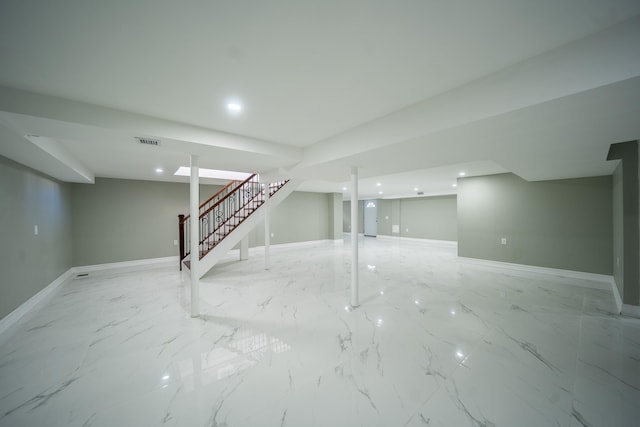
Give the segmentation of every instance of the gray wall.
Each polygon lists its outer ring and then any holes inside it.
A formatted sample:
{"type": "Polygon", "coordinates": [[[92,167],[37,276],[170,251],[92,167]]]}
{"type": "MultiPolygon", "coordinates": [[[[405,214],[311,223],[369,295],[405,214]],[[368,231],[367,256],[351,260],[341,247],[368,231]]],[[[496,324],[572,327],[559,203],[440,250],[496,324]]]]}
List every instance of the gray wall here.
{"type": "Polygon", "coordinates": [[[71,189],[69,184],[62,183],[0,156],[0,318],[3,318],[72,267],[71,226],[71,189]],[[34,234],[34,225],[38,225],[38,235],[34,234]]]}
{"type": "Polygon", "coordinates": [[[613,203],[614,219],[614,265],[618,266],[618,257],[620,261],[620,271],[614,275],[617,286],[622,289],[621,294],[623,303],[636,306],[640,305],[640,189],[639,181],[640,177],[640,153],[637,140],[611,144],[607,157],[608,160],[621,160],[614,174],[614,199],[613,203]]]}
{"type": "Polygon", "coordinates": [[[342,194],[338,193],[328,193],[327,195],[329,203],[329,238],[335,240],[343,240],[343,207],[342,194]]]}
{"type": "MultiPolygon", "coordinates": [[[[79,266],[172,256],[177,256],[179,249],[173,244],[178,237],[177,215],[188,213],[189,184],[100,178],[94,185],[74,184],[72,194],[73,218],[73,264],[79,266]]],[[[270,220],[271,244],[330,239],[331,194],[318,193],[294,192],[272,211],[270,220]]],[[[260,223],[249,235],[250,246],[260,246],[264,244],[264,224],[260,223]]],[[[200,189],[201,200],[205,200],[219,190],[218,186],[203,185],[200,189]]]]}
{"type": "MultiPolygon", "coordinates": [[[[174,246],[174,240],[178,238],[177,215],[181,213],[188,214],[189,188],[187,184],[98,178],[94,185],[84,184],[74,184],[72,194],[73,224],[72,228],[73,256],[73,265],[81,266],[162,257],[174,256],[178,255],[178,246],[174,246]]],[[[201,191],[202,196],[215,193],[215,188],[202,186],[201,191]]]]}
{"type": "MultiPolygon", "coordinates": [[[[269,226],[272,236],[270,240],[270,244],[281,244],[330,239],[330,212],[332,212],[330,201],[331,194],[295,191],[290,195],[279,205],[275,207],[271,213],[269,226]]],[[[264,222],[260,222],[249,235],[249,247],[264,246],[264,222]]]]}
{"type": "MultiPolygon", "coordinates": [[[[447,196],[425,197],[401,199],[377,199],[377,214],[378,218],[377,229],[377,235],[452,241],[457,241],[457,212],[456,195],[447,196]],[[393,233],[391,229],[394,224],[399,225],[399,233],[393,233]]],[[[350,202],[346,200],[343,204],[343,212],[344,232],[350,232],[350,202]]],[[[364,201],[359,201],[359,232],[363,234],[364,212],[364,201]]]]}
{"type": "MultiPolygon", "coordinates": [[[[347,233],[351,232],[351,201],[343,201],[343,232],[347,233]]],[[[360,200],[358,203],[358,233],[363,234],[364,232],[364,201],[360,200]]]]}
{"type": "Polygon", "coordinates": [[[612,275],[612,180],[612,176],[536,182],[528,182],[512,174],[501,174],[492,176],[458,179],[458,256],[612,275]],[[501,237],[507,238],[507,246],[501,244],[501,237]]]}
{"type": "Polygon", "coordinates": [[[623,235],[624,231],[623,224],[623,190],[622,163],[620,163],[614,172],[612,180],[613,196],[613,256],[612,260],[614,280],[618,289],[620,296],[624,300],[624,243],[623,235]]]}
{"type": "Polygon", "coordinates": [[[399,205],[400,201],[399,199],[395,199],[391,200],[387,199],[379,199],[377,202],[377,217],[378,215],[377,231],[378,235],[398,236],[399,234],[392,233],[392,224],[395,218],[400,218],[400,212],[397,208],[395,211],[391,208],[394,204],[399,205]]]}
{"type": "Polygon", "coordinates": [[[455,195],[449,196],[424,197],[388,200],[378,200],[378,234],[383,235],[438,240],[457,241],[457,204],[455,195]],[[399,233],[392,233],[393,224],[399,225],[399,233]]]}

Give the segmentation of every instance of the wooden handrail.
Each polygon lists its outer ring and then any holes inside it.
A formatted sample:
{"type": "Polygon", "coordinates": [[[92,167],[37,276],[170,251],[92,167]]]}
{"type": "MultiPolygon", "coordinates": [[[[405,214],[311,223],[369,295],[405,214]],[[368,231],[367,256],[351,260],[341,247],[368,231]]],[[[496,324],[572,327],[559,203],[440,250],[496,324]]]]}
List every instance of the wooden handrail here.
{"type": "MultiPolygon", "coordinates": [[[[201,209],[212,200],[230,187],[235,184],[239,182],[240,181],[234,180],[233,180],[226,185],[204,202],[200,204],[199,209],[201,209]]],[[[189,219],[190,215],[186,215],[181,219],[181,223],[183,223],[188,219],[189,219]]]]}
{"type": "MultiPolygon", "coordinates": [[[[214,233],[221,229],[229,221],[231,216],[233,216],[237,214],[245,208],[247,204],[253,201],[261,195],[261,192],[258,192],[245,203],[246,204],[237,208],[230,216],[225,222],[219,224],[213,229],[212,233],[214,233]]],[[[200,241],[200,243],[204,242],[207,238],[207,236],[200,241]]]]}
{"type": "MultiPolygon", "coordinates": [[[[243,206],[238,208],[234,212],[231,216],[235,215],[243,209],[251,202],[257,198],[263,197],[261,203],[250,212],[249,215],[258,207],[264,203],[264,194],[262,191],[257,193],[243,206]]],[[[269,194],[273,195],[284,186],[289,180],[285,180],[275,183],[274,192],[269,194]]],[[[211,234],[215,234],[219,230],[224,227],[225,223],[222,223],[215,227],[211,234]]],[[[215,247],[213,246],[206,251],[200,255],[200,260],[215,247]]],[[[223,240],[230,234],[231,230],[223,235],[216,244],[223,240]]],[[[201,244],[209,238],[207,237],[198,242],[201,244]]],[[[241,224],[246,218],[244,218],[240,220],[241,224]]],[[[269,184],[270,188],[273,184],[269,184]]],[[[226,220],[229,221],[230,217],[226,220]]]]}
{"type": "Polygon", "coordinates": [[[201,204],[199,208],[202,208],[212,200],[229,187],[239,182],[240,181],[234,180],[233,180],[226,185],[212,196],[204,202],[201,204]]]}
{"type": "Polygon", "coordinates": [[[199,215],[199,220],[203,218],[204,216],[223,202],[233,194],[235,194],[235,191],[240,188],[244,186],[246,183],[251,182],[251,181],[256,175],[257,174],[253,174],[249,177],[239,185],[238,186],[233,192],[230,192],[217,202],[199,215]]]}

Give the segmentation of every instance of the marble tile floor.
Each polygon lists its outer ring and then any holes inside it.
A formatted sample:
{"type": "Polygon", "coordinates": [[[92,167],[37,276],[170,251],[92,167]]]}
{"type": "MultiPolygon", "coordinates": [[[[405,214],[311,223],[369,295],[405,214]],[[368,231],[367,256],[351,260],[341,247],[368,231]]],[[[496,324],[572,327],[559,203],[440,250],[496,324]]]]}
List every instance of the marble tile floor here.
{"type": "Polygon", "coordinates": [[[0,338],[0,426],[306,426],[518,426],[607,427],[640,425],[640,320],[615,317],[613,294],[605,283],[475,265],[458,259],[454,248],[411,242],[365,239],[360,248],[361,307],[349,308],[350,246],[321,243],[300,248],[272,248],[272,267],[265,272],[262,254],[253,252],[249,262],[228,258],[201,281],[202,317],[189,318],[189,282],[173,265],[100,271],[69,281],[45,304],[0,338]]]}

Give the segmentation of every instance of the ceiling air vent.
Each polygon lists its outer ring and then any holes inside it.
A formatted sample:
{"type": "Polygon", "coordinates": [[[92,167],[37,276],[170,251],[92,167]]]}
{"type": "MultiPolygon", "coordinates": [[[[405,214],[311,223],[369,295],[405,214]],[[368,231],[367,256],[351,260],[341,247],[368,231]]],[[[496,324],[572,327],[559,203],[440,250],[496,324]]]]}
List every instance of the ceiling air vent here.
{"type": "Polygon", "coordinates": [[[135,137],[136,140],[139,144],[153,146],[160,146],[160,140],[156,139],[147,138],[141,137],[135,137]]]}
{"type": "Polygon", "coordinates": [[[424,192],[423,191],[419,191],[418,190],[417,195],[424,195],[424,192]]]}

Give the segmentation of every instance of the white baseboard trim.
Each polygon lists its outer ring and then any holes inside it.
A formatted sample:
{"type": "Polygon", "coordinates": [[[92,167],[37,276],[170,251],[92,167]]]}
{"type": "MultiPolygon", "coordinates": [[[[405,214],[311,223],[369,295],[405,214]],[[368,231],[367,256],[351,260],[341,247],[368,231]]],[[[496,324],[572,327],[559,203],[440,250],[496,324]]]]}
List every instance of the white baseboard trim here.
{"type": "Polygon", "coordinates": [[[621,312],[622,316],[637,318],[640,318],[640,306],[635,306],[627,304],[623,304],[622,307],[621,312]]]}
{"type": "Polygon", "coordinates": [[[458,241],[437,240],[433,239],[415,238],[404,237],[400,236],[378,235],[377,238],[383,240],[406,241],[408,242],[423,243],[430,245],[450,247],[453,248],[457,248],[458,244],[458,241]]]}
{"type": "Polygon", "coordinates": [[[149,266],[173,262],[178,266],[178,256],[172,256],[168,257],[154,258],[119,262],[73,267],[73,273],[83,273],[107,270],[117,268],[121,268],[145,266],[149,266]]]}
{"type": "Polygon", "coordinates": [[[111,269],[118,268],[150,266],[172,262],[176,263],[177,267],[178,259],[177,255],[171,257],[155,258],[121,262],[93,265],[72,267],[40,291],[23,303],[9,314],[0,320],[0,338],[4,332],[21,319],[28,313],[33,310],[50,296],[67,280],[79,274],[111,269]]]}
{"type": "MultiPolygon", "coordinates": [[[[509,269],[523,272],[547,274],[568,278],[572,278],[590,281],[595,286],[588,286],[597,289],[610,290],[613,277],[606,275],[584,272],[543,267],[495,261],[464,257],[458,256],[458,260],[465,263],[488,267],[492,267],[504,269],[509,269]]],[[[613,286],[615,287],[615,282],[613,286]]]]}
{"type": "Polygon", "coordinates": [[[612,276],[611,280],[612,290],[614,297],[617,309],[617,313],[622,313],[623,304],[622,301],[617,285],[614,278],[612,276]]]}
{"type": "MultiPolygon", "coordinates": [[[[321,240],[316,240],[297,242],[272,245],[271,246],[278,249],[286,249],[304,247],[312,246],[321,244],[325,244],[334,240],[330,239],[323,239],[321,240]]],[[[264,245],[260,248],[264,249],[264,245]]]]}
{"type": "Polygon", "coordinates": [[[8,329],[15,324],[26,315],[49,297],[68,279],[74,275],[74,268],[71,268],[65,272],[44,288],[30,298],[19,306],[9,314],[0,320],[0,336],[8,329]]]}
{"type": "MultiPolygon", "coordinates": [[[[297,242],[277,244],[271,244],[270,247],[272,249],[286,249],[306,247],[329,243],[330,242],[342,242],[342,240],[323,239],[321,240],[316,240],[297,242]]],[[[261,246],[256,246],[248,249],[250,254],[258,254],[264,251],[265,245],[261,246]]],[[[237,252],[240,250],[234,249],[229,253],[237,252]]]]}

